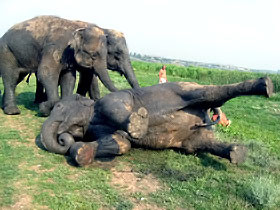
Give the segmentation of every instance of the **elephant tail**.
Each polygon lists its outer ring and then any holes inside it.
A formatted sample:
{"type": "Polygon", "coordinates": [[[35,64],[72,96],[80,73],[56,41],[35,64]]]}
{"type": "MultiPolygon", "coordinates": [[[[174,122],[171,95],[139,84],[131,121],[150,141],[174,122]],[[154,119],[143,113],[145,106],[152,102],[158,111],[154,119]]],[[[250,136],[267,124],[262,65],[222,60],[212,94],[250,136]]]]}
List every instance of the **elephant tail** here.
{"type": "Polygon", "coordinates": [[[32,73],[31,71],[28,75],[27,80],[26,78],[26,83],[29,84],[29,81],[32,74],[32,73]]]}

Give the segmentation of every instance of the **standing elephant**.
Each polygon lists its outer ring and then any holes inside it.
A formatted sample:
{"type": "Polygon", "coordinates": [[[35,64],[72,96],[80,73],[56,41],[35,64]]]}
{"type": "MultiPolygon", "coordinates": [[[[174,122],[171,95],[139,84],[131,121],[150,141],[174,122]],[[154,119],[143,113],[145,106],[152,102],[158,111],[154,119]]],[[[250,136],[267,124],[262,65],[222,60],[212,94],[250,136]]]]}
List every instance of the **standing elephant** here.
{"type": "Polygon", "coordinates": [[[68,154],[80,165],[86,165],[91,163],[95,157],[106,157],[120,155],[128,152],[133,145],[156,149],[173,148],[179,148],[183,150],[187,153],[203,152],[207,152],[229,160],[233,163],[240,163],[244,161],[246,152],[246,148],[240,145],[217,141],[211,128],[214,123],[210,120],[208,113],[209,109],[219,110],[216,108],[221,106],[230,99],[244,95],[261,95],[269,97],[273,94],[273,85],[270,78],[266,77],[255,80],[250,80],[239,83],[219,86],[211,85],[201,85],[194,83],[186,82],[168,83],[160,84],[148,87],[118,91],[107,95],[95,102],[92,100],[76,95],[70,98],[66,98],[57,103],[51,113],[50,117],[44,122],[41,132],[41,140],[46,149],[51,152],[62,154],[68,154]]]}
{"type": "MultiPolygon", "coordinates": [[[[129,52],[124,35],[120,32],[115,30],[109,29],[102,29],[106,35],[107,45],[107,69],[119,72],[121,76],[124,75],[127,80],[132,88],[139,88],[139,85],[133,70],[130,59],[129,52]]],[[[98,85],[98,81],[96,75],[91,71],[84,70],[80,70],[80,75],[79,82],[77,90],[77,93],[83,96],[88,92],[91,99],[96,100],[100,98],[100,93],[98,85]]],[[[45,100],[43,92],[43,87],[37,80],[37,87],[36,91],[35,102],[41,102],[45,100]]],[[[104,71],[108,71],[105,68],[104,71]]]]}
{"type": "MultiPolygon", "coordinates": [[[[129,53],[123,33],[110,29],[103,29],[107,39],[107,69],[114,71],[120,72],[120,75],[124,75],[127,80],[132,88],[139,88],[139,85],[134,73],[131,63],[129,53]]],[[[87,71],[86,73],[80,74],[80,78],[77,91],[78,94],[85,96],[88,91],[90,98],[95,100],[100,98],[100,94],[98,85],[98,81],[95,75],[87,71]]]]}
{"type": "Polygon", "coordinates": [[[0,40],[0,70],[4,85],[3,108],[5,114],[19,114],[20,111],[16,105],[15,94],[15,89],[18,83],[22,81],[26,75],[35,72],[37,75],[38,81],[42,84],[46,91],[47,101],[40,105],[40,111],[44,114],[48,116],[50,109],[59,98],[58,89],[58,84],[60,84],[62,98],[73,93],[75,82],[76,70],[97,75],[103,84],[111,91],[116,91],[117,89],[113,84],[109,77],[107,70],[107,40],[103,30],[93,24],[80,21],[73,21],[51,16],[40,16],[17,24],[7,31],[0,40]]]}

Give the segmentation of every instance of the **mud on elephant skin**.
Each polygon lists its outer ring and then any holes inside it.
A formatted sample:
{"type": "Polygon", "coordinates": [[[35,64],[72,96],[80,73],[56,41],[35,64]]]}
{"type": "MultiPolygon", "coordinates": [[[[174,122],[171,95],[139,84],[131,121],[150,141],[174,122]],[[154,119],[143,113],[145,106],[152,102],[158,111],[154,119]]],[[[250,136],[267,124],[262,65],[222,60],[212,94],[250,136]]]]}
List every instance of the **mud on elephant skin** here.
{"type": "Polygon", "coordinates": [[[0,70],[4,85],[3,108],[5,114],[19,114],[20,112],[16,104],[15,93],[15,89],[18,83],[22,81],[24,77],[31,73],[37,73],[38,80],[46,90],[47,98],[47,102],[41,104],[40,109],[44,115],[48,115],[51,108],[55,102],[59,100],[58,89],[58,84],[60,84],[62,92],[62,98],[73,93],[75,82],[76,70],[85,72],[89,71],[97,75],[104,85],[111,91],[116,91],[117,89],[113,84],[109,77],[107,70],[107,40],[103,30],[94,24],[80,21],[73,21],[51,16],[39,16],[15,25],[6,32],[0,39],[0,70]]]}
{"type": "Polygon", "coordinates": [[[213,85],[201,85],[194,83],[185,82],[167,83],[136,89],[131,89],[114,92],[107,95],[95,102],[89,99],[77,95],[67,99],[63,100],[56,104],[49,117],[43,124],[41,132],[41,139],[47,150],[51,152],[62,154],[67,154],[81,166],[89,164],[96,158],[115,156],[124,154],[128,152],[132,146],[136,145],[142,147],[157,149],[174,148],[178,148],[183,150],[187,153],[208,152],[212,154],[229,160],[233,163],[242,163],[246,155],[246,148],[242,145],[220,142],[215,139],[211,125],[213,124],[209,117],[208,110],[221,106],[230,99],[244,95],[261,95],[270,97],[273,92],[273,85],[270,79],[266,77],[255,80],[250,80],[234,84],[217,86],[213,85]]]}

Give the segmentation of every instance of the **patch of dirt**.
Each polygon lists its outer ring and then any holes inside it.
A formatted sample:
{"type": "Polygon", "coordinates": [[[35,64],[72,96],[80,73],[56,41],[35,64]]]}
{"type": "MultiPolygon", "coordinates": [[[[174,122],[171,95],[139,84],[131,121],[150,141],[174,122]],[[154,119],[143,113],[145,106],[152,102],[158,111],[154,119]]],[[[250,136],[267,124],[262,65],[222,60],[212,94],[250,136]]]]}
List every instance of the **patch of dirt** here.
{"type": "Polygon", "coordinates": [[[147,202],[146,201],[145,195],[156,192],[158,190],[164,188],[160,184],[158,180],[152,174],[144,175],[134,172],[132,168],[131,167],[126,165],[119,169],[115,167],[111,169],[112,175],[111,185],[122,192],[125,195],[129,197],[129,195],[136,193],[140,193],[144,196],[139,200],[130,197],[130,201],[134,204],[134,206],[133,210],[161,210],[164,208],[161,208],[154,204],[151,204],[147,202]]]}
{"type": "Polygon", "coordinates": [[[21,194],[18,199],[19,199],[15,204],[9,207],[4,207],[3,210],[17,209],[21,209],[25,210],[32,209],[32,200],[31,196],[25,194],[21,194]]]}
{"type": "Polygon", "coordinates": [[[91,164],[88,166],[85,167],[95,168],[98,168],[106,170],[111,170],[117,166],[119,162],[117,159],[118,158],[104,158],[102,159],[95,159],[95,161],[91,164]]]}
{"type": "Polygon", "coordinates": [[[42,165],[38,164],[39,165],[33,165],[31,166],[26,163],[28,162],[21,162],[18,166],[18,168],[26,170],[30,170],[35,172],[39,174],[47,172],[51,172],[55,170],[56,169],[55,167],[48,169],[42,168],[42,165]]]}
{"type": "Polygon", "coordinates": [[[136,205],[135,203],[133,210],[164,210],[164,208],[159,208],[158,206],[144,203],[137,203],[136,205]]]}
{"type": "Polygon", "coordinates": [[[116,188],[121,190],[126,194],[131,194],[139,192],[145,195],[155,192],[160,189],[162,188],[162,187],[159,182],[152,174],[144,175],[133,172],[132,168],[128,166],[123,166],[125,167],[121,169],[123,170],[117,170],[116,168],[112,168],[111,171],[113,176],[111,181],[111,185],[112,185],[116,188]]]}
{"type": "MultiPolygon", "coordinates": [[[[14,205],[7,207],[3,207],[2,210],[27,210],[34,209],[32,202],[33,200],[31,196],[26,194],[22,194],[16,199],[18,199],[16,203],[14,205]]],[[[50,209],[46,206],[42,206],[38,207],[37,205],[36,209],[41,210],[47,210],[50,209]]]]}

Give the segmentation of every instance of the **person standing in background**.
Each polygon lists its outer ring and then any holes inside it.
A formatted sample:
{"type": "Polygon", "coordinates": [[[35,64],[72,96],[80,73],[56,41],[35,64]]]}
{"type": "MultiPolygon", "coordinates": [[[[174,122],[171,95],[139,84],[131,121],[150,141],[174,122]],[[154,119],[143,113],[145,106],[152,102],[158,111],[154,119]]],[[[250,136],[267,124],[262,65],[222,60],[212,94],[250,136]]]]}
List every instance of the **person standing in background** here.
{"type": "Polygon", "coordinates": [[[159,84],[164,83],[165,83],[169,80],[167,80],[166,71],[166,67],[167,66],[163,65],[159,72],[159,84]]]}

